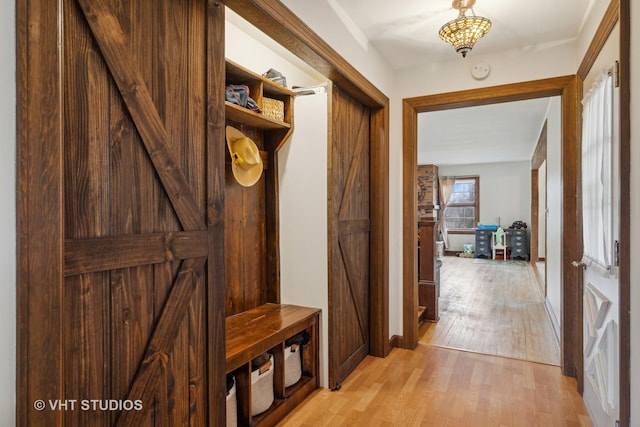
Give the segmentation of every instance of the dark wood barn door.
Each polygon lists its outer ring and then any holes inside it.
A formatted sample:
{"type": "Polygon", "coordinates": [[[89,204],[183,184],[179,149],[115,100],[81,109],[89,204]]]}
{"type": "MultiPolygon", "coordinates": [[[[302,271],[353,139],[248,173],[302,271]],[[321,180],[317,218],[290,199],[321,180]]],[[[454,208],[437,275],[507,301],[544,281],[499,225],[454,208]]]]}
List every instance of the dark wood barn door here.
{"type": "Polygon", "coordinates": [[[370,285],[370,145],[370,110],[334,86],[332,91],[331,114],[331,143],[329,161],[330,198],[329,203],[330,228],[329,317],[329,387],[335,388],[358,364],[369,353],[370,337],[370,317],[369,313],[370,285]]]}
{"type": "Polygon", "coordinates": [[[18,425],[126,426],[224,424],[224,267],[223,263],[224,119],[224,10],[213,1],[191,0],[65,0],[47,5],[21,0],[17,8],[21,31],[20,122],[25,124],[20,141],[20,220],[20,241],[18,425]],[[58,400],[66,404],[63,411],[54,405],[58,400]],[[38,398],[45,402],[44,410],[35,403],[38,398]]]}

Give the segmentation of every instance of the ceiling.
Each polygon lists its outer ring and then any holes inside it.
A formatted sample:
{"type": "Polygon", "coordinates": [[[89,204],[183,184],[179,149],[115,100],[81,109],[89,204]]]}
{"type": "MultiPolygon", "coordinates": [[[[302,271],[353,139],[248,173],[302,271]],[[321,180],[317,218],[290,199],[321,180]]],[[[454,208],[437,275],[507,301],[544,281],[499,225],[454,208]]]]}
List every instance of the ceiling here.
{"type": "MultiPolygon", "coordinates": [[[[398,0],[391,2],[387,0],[326,0],[358,40],[363,44],[369,43],[377,49],[393,68],[400,69],[418,65],[422,63],[451,61],[460,56],[452,47],[438,37],[439,28],[448,21],[457,18],[458,11],[452,8],[452,0],[398,0]]],[[[595,0],[531,0],[527,1],[499,0],[476,0],[474,11],[476,15],[486,17],[492,21],[491,29],[468,55],[471,59],[477,50],[484,54],[511,51],[526,52],[532,50],[541,50],[561,44],[573,42],[579,33],[588,12],[595,0]]]]}
{"type": "Polygon", "coordinates": [[[418,164],[434,164],[439,165],[492,163],[530,160],[544,123],[551,98],[542,98],[531,100],[431,112],[418,114],[418,135],[419,139],[418,164]]]}
{"type": "MultiPolygon", "coordinates": [[[[418,163],[449,164],[463,164],[530,160],[546,116],[549,102],[549,98],[419,114],[418,139],[418,163]]],[[[438,36],[439,27],[456,18],[459,11],[453,9],[451,0],[397,0],[393,2],[378,0],[326,0],[361,44],[374,46],[394,69],[402,69],[426,63],[465,60],[438,36]]],[[[475,15],[487,17],[493,22],[490,31],[467,56],[466,60],[473,60],[473,54],[509,53],[513,54],[537,51],[575,41],[595,0],[537,0],[533,1],[477,0],[474,9],[475,15]]]]}

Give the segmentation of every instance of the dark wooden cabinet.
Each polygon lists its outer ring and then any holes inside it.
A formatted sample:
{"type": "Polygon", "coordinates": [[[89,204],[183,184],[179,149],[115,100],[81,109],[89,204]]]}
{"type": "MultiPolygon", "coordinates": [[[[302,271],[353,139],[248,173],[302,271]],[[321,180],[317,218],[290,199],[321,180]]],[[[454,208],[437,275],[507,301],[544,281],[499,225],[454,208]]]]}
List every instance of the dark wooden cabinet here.
{"type": "Polygon", "coordinates": [[[319,339],[318,330],[320,310],[292,305],[266,304],[226,318],[226,371],[234,376],[236,384],[237,414],[238,424],[243,426],[274,425],[315,389],[319,386],[318,370],[319,366],[319,339]],[[273,381],[274,400],[269,408],[260,414],[252,415],[252,396],[254,392],[251,382],[251,361],[264,352],[270,353],[273,357],[274,368],[273,381]],[[295,384],[286,387],[285,341],[304,330],[310,339],[301,347],[302,376],[295,384]]]}
{"type": "Polygon", "coordinates": [[[420,308],[420,320],[437,321],[439,318],[438,306],[439,290],[439,280],[437,272],[436,253],[435,230],[436,221],[432,220],[423,220],[418,222],[419,238],[420,242],[419,246],[418,291],[418,304],[420,308]]]}

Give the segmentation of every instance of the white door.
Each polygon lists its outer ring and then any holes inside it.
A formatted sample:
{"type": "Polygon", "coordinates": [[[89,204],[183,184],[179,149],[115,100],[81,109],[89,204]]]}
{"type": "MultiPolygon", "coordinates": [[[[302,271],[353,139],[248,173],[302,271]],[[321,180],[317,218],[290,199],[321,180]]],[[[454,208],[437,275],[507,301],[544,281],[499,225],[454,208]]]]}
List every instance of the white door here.
{"type": "Polygon", "coordinates": [[[583,236],[585,251],[581,264],[584,268],[583,307],[584,361],[584,400],[595,427],[614,427],[619,416],[619,282],[617,274],[617,243],[619,232],[619,178],[620,174],[618,162],[619,135],[616,128],[619,118],[617,98],[617,90],[613,88],[613,78],[604,72],[596,80],[592,89],[583,102],[583,141],[582,158],[583,236]]]}

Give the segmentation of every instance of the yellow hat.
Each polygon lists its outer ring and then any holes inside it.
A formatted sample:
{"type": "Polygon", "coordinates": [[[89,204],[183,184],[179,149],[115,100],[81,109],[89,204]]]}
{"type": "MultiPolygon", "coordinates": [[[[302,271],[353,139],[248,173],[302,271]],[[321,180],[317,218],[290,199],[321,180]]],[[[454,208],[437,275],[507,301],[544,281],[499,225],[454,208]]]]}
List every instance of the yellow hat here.
{"type": "Polygon", "coordinates": [[[232,161],[232,171],[234,176],[239,184],[246,187],[252,186],[260,179],[263,169],[263,165],[259,150],[254,142],[237,129],[231,126],[226,126],[226,133],[227,143],[232,161]]]}

